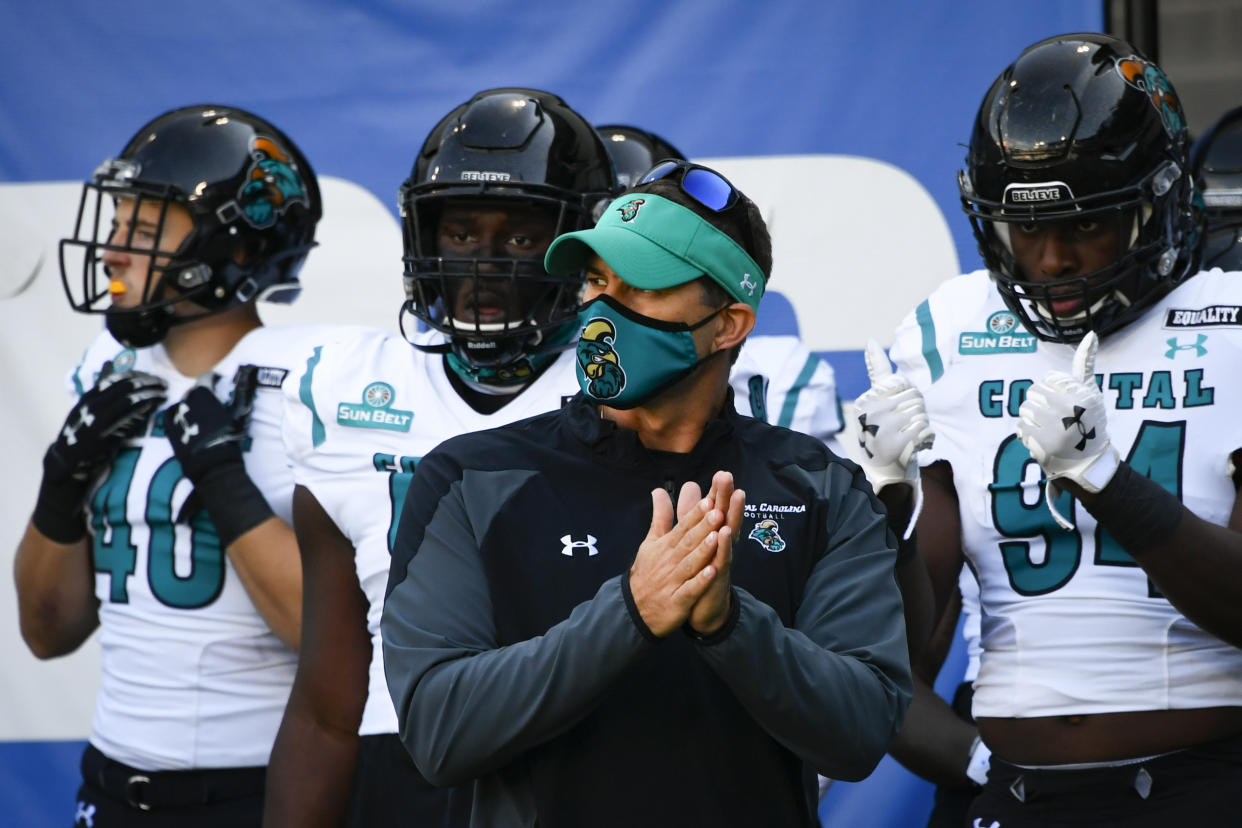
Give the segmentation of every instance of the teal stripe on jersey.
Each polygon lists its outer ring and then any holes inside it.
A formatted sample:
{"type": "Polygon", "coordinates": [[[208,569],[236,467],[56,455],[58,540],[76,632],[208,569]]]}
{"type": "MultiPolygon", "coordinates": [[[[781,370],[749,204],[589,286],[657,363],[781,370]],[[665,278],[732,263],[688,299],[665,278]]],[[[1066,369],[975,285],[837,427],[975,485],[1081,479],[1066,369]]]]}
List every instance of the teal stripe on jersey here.
{"type": "Polygon", "coordinates": [[[790,428],[793,420],[800,392],[809,383],[819,364],[819,358],[812,352],[808,357],[801,371],[785,398],[777,424],[782,427],[790,428]]]}
{"type": "Polygon", "coordinates": [[[924,300],[916,309],[916,318],[922,333],[923,348],[922,353],[929,368],[931,381],[936,382],[944,373],[943,363],[936,345],[936,334],[928,300],[924,300]]]}
{"type": "Polygon", "coordinates": [[[315,407],[311,389],[314,370],[321,358],[322,346],[316,346],[307,361],[307,369],[300,382],[299,389],[299,398],[307,407],[310,411],[312,416],[312,447],[318,447],[325,441],[326,437],[324,425],[315,407]]]}
{"type": "Polygon", "coordinates": [[[85,389],[81,381],[80,376],[87,355],[84,351],[82,358],[71,374],[73,385],[77,396],[80,397],[85,393],[85,389]]]}

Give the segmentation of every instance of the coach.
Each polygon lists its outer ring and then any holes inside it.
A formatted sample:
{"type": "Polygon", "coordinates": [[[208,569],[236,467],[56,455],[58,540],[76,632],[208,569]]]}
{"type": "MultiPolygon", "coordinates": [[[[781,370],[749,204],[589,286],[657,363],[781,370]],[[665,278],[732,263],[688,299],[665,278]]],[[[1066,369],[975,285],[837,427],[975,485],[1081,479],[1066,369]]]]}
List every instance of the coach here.
{"type": "Polygon", "coordinates": [[[750,329],[771,268],[770,238],[757,207],[714,171],[682,162],[666,162],[611,204],[595,228],[558,237],[545,261],[551,274],[585,272],[586,288],[577,353],[581,393],[558,412],[450,440],[421,460],[409,490],[395,545],[382,623],[387,678],[405,743],[421,771],[436,784],[473,786],[473,826],[817,825],[815,773],[853,781],[871,773],[901,722],[911,691],[901,604],[893,576],[895,540],[863,474],[810,437],[735,414],[727,375],[750,329]]]}

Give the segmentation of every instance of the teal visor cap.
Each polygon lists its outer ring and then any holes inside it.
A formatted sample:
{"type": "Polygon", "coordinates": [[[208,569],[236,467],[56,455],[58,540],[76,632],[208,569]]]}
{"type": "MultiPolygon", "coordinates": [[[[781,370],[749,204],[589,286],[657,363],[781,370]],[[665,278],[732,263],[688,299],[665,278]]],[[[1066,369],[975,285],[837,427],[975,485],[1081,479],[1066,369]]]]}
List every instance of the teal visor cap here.
{"type": "Polygon", "coordinates": [[[601,257],[623,281],[636,288],[652,290],[674,287],[706,275],[721,286],[733,299],[757,309],[767,278],[751,257],[734,240],[689,209],[657,195],[642,193],[623,196],[613,201],[594,228],[569,233],[556,237],[545,255],[545,267],[551,275],[570,275],[582,269],[593,254],[601,257]]]}

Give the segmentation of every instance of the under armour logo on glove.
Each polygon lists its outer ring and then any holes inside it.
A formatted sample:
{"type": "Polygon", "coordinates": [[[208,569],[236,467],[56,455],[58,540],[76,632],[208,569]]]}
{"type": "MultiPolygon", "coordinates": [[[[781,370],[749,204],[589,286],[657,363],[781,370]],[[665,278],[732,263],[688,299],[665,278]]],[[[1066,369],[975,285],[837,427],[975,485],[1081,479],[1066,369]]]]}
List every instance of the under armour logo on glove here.
{"type": "Polygon", "coordinates": [[[166,418],[165,426],[168,438],[186,476],[195,483],[210,469],[227,462],[241,462],[243,442],[246,436],[256,387],[255,376],[257,369],[253,366],[244,366],[239,369],[234,382],[234,392],[228,405],[220,401],[210,387],[207,377],[189,391],[166,418]]]}
{"type": "Polygon", "coordinates": [[[1081,439],[1075,446],[1076,450],[1082,451],[1090,439],[1094,439],[1096,433],[1094,427],[1088,431],[1082,420],[1083,415],[1086,413],[1086,409],[1076,405],[1073,410],[1074,414],[1070,417],[1062,417],[1062,423],[1063,427],[1068,430],[1072,427],[1076,427],[1081,435],[1081,439]]]}
{"type": "Polygon", "coordinates": [[[1099,492],[1111,479],[1120,459],[1108,436],[1104,396],[1095,382],[1094,365],[1099,340],[1095,332],[1088,332],[1076,349],[1070,373],[1052,371],[1028,389],[1025,400],[1020,407],[1016,433],[1046,475],[1046,497],[1050,511],[1059,525],[1068,530],[1074,529],[1073,524],[1058,513],[1054,505],[1055,495],[1053,481],[1064,477],[1091,493],[1099,492]]]}
{"type": "Polygon", "coordinates": [[[858,443],[865,456],[859,463],[876,493],[888,485],[900,482],[909,483],[914,488],[915,506],[904,536],[908,539],[921,510],[922,496],[917,452],[932,447],[934,437],[922,395],[903,375],[894,372],[883,349],[872,339],[863,351],[872,386],[854,402],[859,425],[858,443]]]}
{"type": "Polygon", "coordinates": [[[181,435],[179,439],[183,445],[188,445],[191,439],[199,434],[199,427],[189,419],[190,411],[189,405],[182,401],[177,407],[173,415],[173,421],[176,425],[181,435]]]}
{"type": "Polygon", "coordinates": [[[59,471],[63,476],[84,475],[106,462],[125,440],[142,432],[150,416],[164,400],[166,386],[162,379],[139,371],[111,372],[111,363],[106,363],[95,386],[84,393],[67,417],[55,443],[49,448],[50,468],[45,462],[45,473],[59,471]]]}
{"type": "MultiPolygon", "coordinates": [[[[868,424],[867,419],[868,415],[865,413],[858,416],[860,430],[860,434],[867,435],[873,437],[879,432],[879,426],[874,424],[868,424]]],[[[859,443],[868,458],[873,458],[874,454],[868,446],[865,437],[860,437],[859,443]]]]}

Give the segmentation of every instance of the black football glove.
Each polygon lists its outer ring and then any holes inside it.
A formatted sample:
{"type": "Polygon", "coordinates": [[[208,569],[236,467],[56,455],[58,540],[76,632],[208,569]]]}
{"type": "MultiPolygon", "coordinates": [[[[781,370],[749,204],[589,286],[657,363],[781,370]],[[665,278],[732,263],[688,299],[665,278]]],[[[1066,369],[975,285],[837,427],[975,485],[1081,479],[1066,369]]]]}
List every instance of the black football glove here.
{"type": "Polygon", "coordinates": [[[185,475],[195,486],[178,515],[177,522],[187,522],[201,509],[205,508],[220,536],[222,546],[227,547],[238,537],[273,514],[264,497],[248,476],[244,466],[243,453],[257,382],[257,367],[248,365],[239,367],[235,379],[233,396],[228,405],[222,403],[208,387],[197,385],[165,413],[165,432],[185,475]]]}
{"type": "Polygon", "coordinates": [[[125,440],[143,433],[149,418],[166,399],[166,383],[156,376],[138,371],[114,372],[110,363],[106,363],[95,386],[83,394],[70,412],[55,441],[46,452],[43,461],[44,473],[32,520],[36,528],[48,538],[61,543],[73,543],[85,536],[84,506],[91,484],[100,471],[110,462],[125,440]]]}

